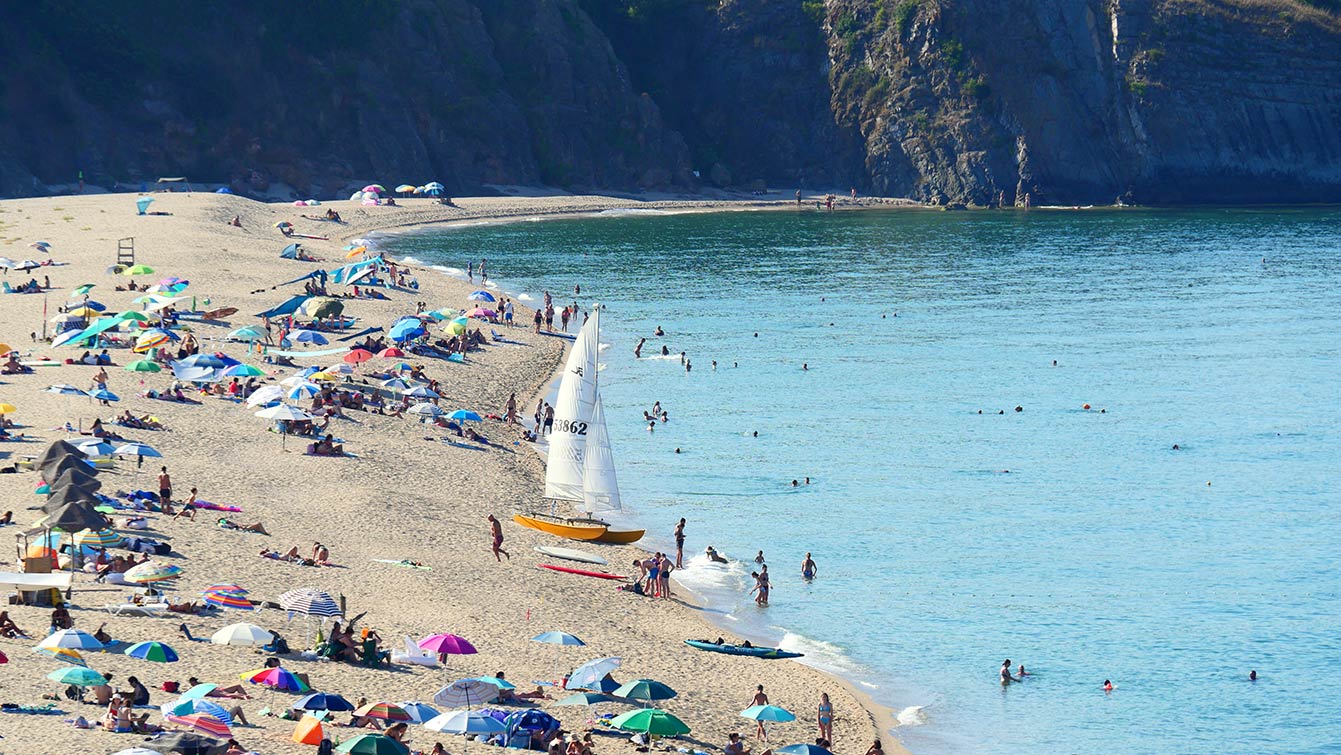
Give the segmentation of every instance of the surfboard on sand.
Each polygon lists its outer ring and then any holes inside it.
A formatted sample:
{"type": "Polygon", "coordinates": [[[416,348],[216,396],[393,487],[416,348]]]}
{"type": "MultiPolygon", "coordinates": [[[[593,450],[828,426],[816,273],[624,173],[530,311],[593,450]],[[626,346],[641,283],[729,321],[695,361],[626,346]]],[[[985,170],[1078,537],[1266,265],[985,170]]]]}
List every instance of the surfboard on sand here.
{"type": "Polygon", "coordinates": [[[537,564],[538,568],[558,572],[610,580],[623,580],[627,578],[625,576],[572,568],[550,564],[537,564]]]}
{"type": "Polygon", "coordinates": [[[572,561],[591,564],[604,565],[608,563],[606,559],[597,555],[574,549],[551,546],[538,546],[533,549],[540,553],[557,558],[572,561]]]}

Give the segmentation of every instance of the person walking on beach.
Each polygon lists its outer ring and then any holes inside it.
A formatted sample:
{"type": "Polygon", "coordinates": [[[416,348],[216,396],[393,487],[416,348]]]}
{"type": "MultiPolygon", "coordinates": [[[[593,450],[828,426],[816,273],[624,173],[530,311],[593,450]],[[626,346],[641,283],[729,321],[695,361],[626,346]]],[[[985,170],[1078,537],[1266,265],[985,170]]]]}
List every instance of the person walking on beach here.
{"type": "Polygon", "coordinates": [[[544,431],[544,434],[549,435],[552,431],[554,420],[554,408],[552,405],[546,404],[543,427],[544,431]]]}
{"type": "Polygon", "coordinates": [[[517,424],[517,408],[516,395],[514,391],[510,396],[506,404],[506,409],[505,414],[506,420],[509,425],[513,425],[517,424]]]}
{"type": "Polygon", "coordinates": [[[503,535],[501,529],[501,524],[492,513],[486,516],[490,524],[492,539],[492,552],[495,556],[497,561],[501,562],[500,554],[506,556],[510,559],[510,555],[502,548],[503,540],[503,535]]]}
{"type": "Polygon", "coordinates": [[[827,693],[822,693],[820,702],[817,709],[818,737],[828,743],[832,743],[833,708],[827,693]]]}
{"type": "Polygon", "coordinates": [[[468,261],[467,266],[467,275],[468,281],[473,283],[473,261],[468,261]]]}
{"type": "Polygon", "coordinates": [[[513,302],[509,299],[505,300],[504,309],[504,320],[506,325],[512,326],[513,322],[514,311],[513,302]]]}
{"type": "Polygon", "coordinates": [[[158,476],[160,503],[162,505],[169,505],[171,502],[172,486],[171,479],[166,466],[162,466],[160,475],[158,476]]]}
{"type": "Polygon", "coordinates": [[[534,331],[537,335],[541,332],[540,328],[543,321],[543,314],[542,310],[538,309],[534,312],[533,320],[534,324],[534,331]]]}
{"type": "Polygon", "coordinates": [[[674,533],[677,551],[675,564],[676,568],[683,568],[683,550],[685,542],[685,536],[686,518],[681,518],[675,528],[674,533]]]}
{"type": "MultiPolygon", "coordinates": [[[[762,706],[770,704],[768,697],[764,692],[763,685],[758,685],[754,694],[751,700],[750,706],[762,706]]],[[[767,734],[762,720],[756,720],[756,738],[762,741],[767,741],[767,734]]]]}

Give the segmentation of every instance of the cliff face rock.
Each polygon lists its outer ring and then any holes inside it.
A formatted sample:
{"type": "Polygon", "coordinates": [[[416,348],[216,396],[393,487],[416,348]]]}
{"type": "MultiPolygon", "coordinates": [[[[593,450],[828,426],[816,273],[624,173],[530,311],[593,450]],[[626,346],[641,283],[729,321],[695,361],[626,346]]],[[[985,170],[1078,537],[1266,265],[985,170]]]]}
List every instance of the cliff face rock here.
{"type": "Polygon", "coordinates": [[[831,76],[835,114],[860,128],[865,141],[867,171],[874,189],[931,200],[986,204],[993,201],[1047,203],[1107,203],[1119,199],[1146,202],[1341,201],[1341,25],[1334,16],[1300,3],[1244,0],[830,0],[825,22],[834,66],[831,76]]]}
{"type": "Polygon", "coordinates": [[[678,135],[662,124],[656,105],[634,92],[606,40],[571,0],[407,0],[390,4],[340,0],[318,3],[89,3],[55,0],[38,4],[8,4],[0,13],[11,62],[0,73],[0,193],[34,193],[35,183],[72,183],[81,169],[91,183],[137,183],[164,175],[181,175],[259,190],[274,180],[297,187],[305,195],[329,195],[354,181],[442,181],[456,192],[491,182],[629,187],[666,186],[688,177],[687,151],[678,135]]]}
{"type": "Polygon", "coordinates": [[[493,184],[546,184],[575,189],[734,187],[848,187],[945,203],[1036,204],[1341,201],[1341,0],[442,0],[200,3],[52,0],[0,6],[8,64],[0,70],[0,195],[44,193],[44,184],[71,184],[81,170],[90,183],[135,185],[162,175],[184,175],[258,193],[280,182],[307,196],[329,197],[367,181],[443,181],[454,194],[493,184]]]}

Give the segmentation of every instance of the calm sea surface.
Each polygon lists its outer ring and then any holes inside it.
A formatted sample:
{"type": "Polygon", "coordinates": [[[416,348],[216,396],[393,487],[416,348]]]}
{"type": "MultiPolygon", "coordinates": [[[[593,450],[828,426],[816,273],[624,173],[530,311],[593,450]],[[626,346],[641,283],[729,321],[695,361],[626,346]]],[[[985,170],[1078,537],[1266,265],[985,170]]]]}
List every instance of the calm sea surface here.
{"type": "Polygon", "coordinates": [[[383,238],[381,246],[451,272],[483,257],[501,290],[564,301],[603,302],[603,392],[625,500],[655,547],[667,547],[677,518],[689,519],[687,552],[711,546],[745,562],[764,549],[774,581],[773,606],[758,610],[746,594],[749,569],[695,564],[680,575],[711,600],[728,631],[801,649],[813,663],[846,674],[900,714],[896,735],[916,753],[1341,753],[1341,248],[1341,212],[1202,210],[1185,212],[877,213],[771,213],[606,217],[437,229],[383,238]],[[1006,657],[1034,675],[1003,690],[996,672],[1006,657]],[[659,399],[670,423],[649,434],[641,413],[659,399]],[[803,583],[798,566],[808,550],[819,563],[819,579],[803,583]],[[635,360],[632,349],[646,335],[645,357],[668,345],[673,358],[635,360]]]}

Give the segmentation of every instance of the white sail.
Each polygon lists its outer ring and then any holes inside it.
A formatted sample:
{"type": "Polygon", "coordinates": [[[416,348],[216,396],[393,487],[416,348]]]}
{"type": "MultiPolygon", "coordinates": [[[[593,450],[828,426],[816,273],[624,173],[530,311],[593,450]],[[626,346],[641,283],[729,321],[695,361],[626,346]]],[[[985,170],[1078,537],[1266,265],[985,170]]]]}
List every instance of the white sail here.
{"type": "Polygon", "coordinates": [[[605,421],[603,407],[598,390],[594,404],[585,451],[583,486],[584,502],[577,507],[590,515],[621,510],[621,502],[613,456],[605,421]]]}
{"type": "Polygon", "coordinates": [[[594,401],[596,397],[599,309],[594,309],[575,341],[566,362],[554,407],[554,423],[548,439],[549,445],[544,497],[556,500],[582,501],[584,456],[594,401]]]}

